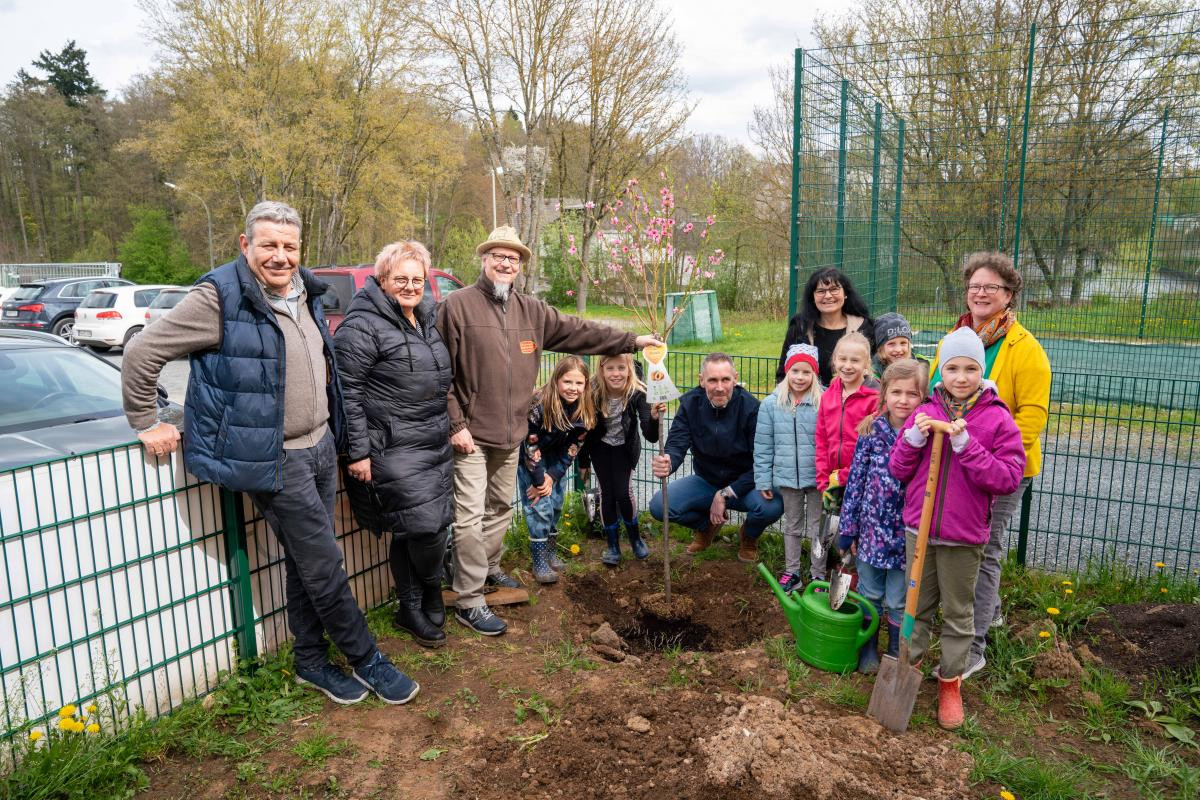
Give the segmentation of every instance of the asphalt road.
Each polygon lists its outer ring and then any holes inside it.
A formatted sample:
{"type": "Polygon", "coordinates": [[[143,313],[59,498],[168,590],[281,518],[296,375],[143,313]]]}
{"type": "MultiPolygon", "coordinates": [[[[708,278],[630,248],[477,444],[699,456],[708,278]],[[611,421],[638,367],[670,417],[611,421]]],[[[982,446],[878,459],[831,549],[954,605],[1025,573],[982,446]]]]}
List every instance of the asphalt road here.
{"type": "MultiPolygon", "coordinates": [[[[159,382],[167,392],[170,400],[182,405],[185,399],[189,368],[188,358],[183,358],[166,364],[161,374],[159,382]]],[[[115,364],[120,366],[122,358],[122,349],[115,348],[111,351],[99,355],[115,364]]]]}

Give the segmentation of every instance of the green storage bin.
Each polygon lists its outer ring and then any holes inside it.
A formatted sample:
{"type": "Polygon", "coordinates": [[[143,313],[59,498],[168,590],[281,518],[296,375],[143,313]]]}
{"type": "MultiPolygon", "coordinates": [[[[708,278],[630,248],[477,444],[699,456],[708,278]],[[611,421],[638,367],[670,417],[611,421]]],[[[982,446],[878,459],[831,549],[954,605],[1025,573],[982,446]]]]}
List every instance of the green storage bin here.
{"type": "MultiPolygon", "coordinates": [[[[667,343],[672,346],[691,343],[710,343],[723,337],[716,292],[711,290],[697,292],[691,296],[681,318],[670,332],[667,343]]],[[[666,297],[665,310],[665,319],[670,319],[672,309],[684,303],[685,293],[668,293],[666,297]]]]}

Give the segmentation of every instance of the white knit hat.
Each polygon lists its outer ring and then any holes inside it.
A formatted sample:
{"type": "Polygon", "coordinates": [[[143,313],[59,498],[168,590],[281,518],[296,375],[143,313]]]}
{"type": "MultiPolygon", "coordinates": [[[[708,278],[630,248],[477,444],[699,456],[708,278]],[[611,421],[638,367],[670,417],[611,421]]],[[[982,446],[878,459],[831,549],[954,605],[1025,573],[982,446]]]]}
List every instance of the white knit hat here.
{"type": "Polygon", "coordinates": [[[946,335],[942,340],[938,354],[938,360],[940,364],[946,364],[952,359],[958,357],[967,357],[979,364],[982,369],[986,368],[985,357],[985,349],[981,340],[974,330],[969,327],[961,327],[946,335]]]}

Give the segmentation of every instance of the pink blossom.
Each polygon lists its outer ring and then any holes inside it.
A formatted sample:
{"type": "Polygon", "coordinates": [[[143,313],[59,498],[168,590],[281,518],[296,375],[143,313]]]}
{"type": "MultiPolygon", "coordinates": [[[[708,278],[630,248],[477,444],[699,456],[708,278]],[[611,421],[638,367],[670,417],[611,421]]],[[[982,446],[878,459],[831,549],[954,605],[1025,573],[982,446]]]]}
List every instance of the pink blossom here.
{"type": "Polygon", "coordinates": [[[639,181],[635,178],[632,178],[628,180],[628,185],[629,187],[633,187],[639,185],[639,181]]]}
{"type": "Polygon", "coordinates": [[[675,224],[675,219],[673,218],[668,218],[666,221],[668,226],[672,226],[672,228],[675,224]]]}
{"type": "Polygon", "coordinates": [[[708,215],[706,219],[706,224],[711,227],[715,222],[715,217],[712,215],[708,215]]]}
{"type": "Polygon", "coordinates": [[[560,211],[561,209],[561,203],[556,203],[555,208],[556,211],[560,211]]]}
{"type": "Polygon", "coordinates": [[[591,210],[589,209],[594,209],[595,205],[595,203],[591,201],[587,201],[589,202],[585,203],[585,208],[591,210]]]}
{"type": "Polygon", "coordinates": [[[572,297],[576,295],[574,290],[567,290],[565,293],[568,297],[572,297]]]}
{"type": "Polygon", "coordinates": [[[595,286],[599,286],[600,285],[600,281],[598,279],[594,279],[593,281],[593,285],[595,286]]]}
{"type": "Polygon", "coordinates": [[[568,253],[571,255],[576,255],[577,251],[576,247],[572,245],[568,249],[568,253]]]}
{"type": "Polygon", "coordinates": [[[619,224],[619,220],[617,216],[612,216],[610,222],[613,226],[615,226],[619,224]]]}
{"type": "Polygon", "coordinates": [[[703,238],[707,238],[708,231],[709,230],[705,229],[700,232],[700,237],[703,238]]]}
{"type": "Polygon", "coordinates": [[[704,271],[703,276],[706,279],[711,279],[714,277],[715,273],[711,271],[704,271]]]}
{"type": "Polygon", "coordinates": [[[614,210],[617,210],[623,207],[625,201],[618,199],[614,207],[614,210]]]}
{"type": "Polygon", "coordinates": [[[694,226],[692,222],[687,222],[683,227],[682,232],[686,234],[692,231],[694,226]]]}
{"type": "Polygon", "coordinates": [[[690,268],[695,266],[696,262],[695,258],[690,255],[685,257],[684,262],[686,267],[690,268]]]}

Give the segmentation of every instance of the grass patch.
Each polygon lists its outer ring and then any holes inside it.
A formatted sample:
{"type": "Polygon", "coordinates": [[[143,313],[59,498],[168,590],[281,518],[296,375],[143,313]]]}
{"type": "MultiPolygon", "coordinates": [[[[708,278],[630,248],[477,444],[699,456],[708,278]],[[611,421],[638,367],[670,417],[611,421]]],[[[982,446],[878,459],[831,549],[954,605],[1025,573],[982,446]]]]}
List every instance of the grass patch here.
{"type": "Polygon", "coordinates": [[[309,767],[322,767],[328,759],[350,749],[350,743],[322,730],[316,730],[293,745],[292,752],[309,767]]]}
{"type": "Polygon", "coordinates": [[[562,671],[567,670],[574,672],[595,670],[598,665],[586,656],[586,651],[583,646],[575,644],[572,640],[564,638],[558,644],[546,648],[544,656],[543,673],[552,674],[562,671]]]}

